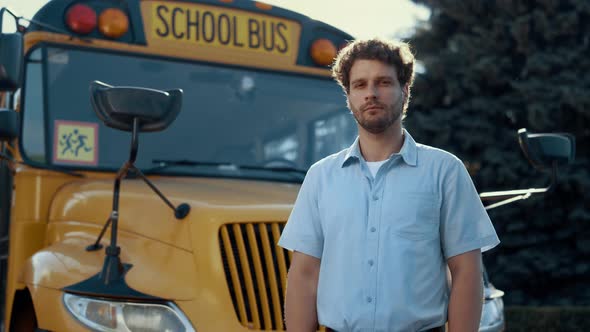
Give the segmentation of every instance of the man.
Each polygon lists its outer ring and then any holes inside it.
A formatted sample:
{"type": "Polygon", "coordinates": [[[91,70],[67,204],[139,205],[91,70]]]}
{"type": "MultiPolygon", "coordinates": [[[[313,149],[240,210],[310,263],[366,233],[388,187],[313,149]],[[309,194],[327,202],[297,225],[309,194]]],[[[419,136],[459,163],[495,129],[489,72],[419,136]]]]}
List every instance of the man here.
{"type": "Polygon", "coordinates": [[[469,176],[460,160],[444,151],[416,143],[400,123],[408,105],[414,74],[414,58],[407,44],[373,39],[352,42],[340,52],[333,67],[333,75],[346,93],[348,106],[358,123],[358,137],[351,147],[317,162],[309,170],[278,245],[294,251],[289,273],[285,307],[288,332],[315,331],[318,323],[334,331],[442,331],[447,321],[450,332],[477,331],[481,314],[483,293],[480,253],[500,243],[469,176]],[[448,264],[452,277],[452,284],[449,290],[446,274],[448,264]]]}

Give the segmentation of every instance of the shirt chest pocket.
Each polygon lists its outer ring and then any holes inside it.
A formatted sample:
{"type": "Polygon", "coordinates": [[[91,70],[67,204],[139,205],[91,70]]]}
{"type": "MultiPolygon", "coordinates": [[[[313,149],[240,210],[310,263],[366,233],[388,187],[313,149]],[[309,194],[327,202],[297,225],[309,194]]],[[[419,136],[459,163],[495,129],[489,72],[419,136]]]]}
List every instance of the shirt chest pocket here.
{"type": "Polygon", "coordinates": [[[438,195],[434,193],[420,192],[411,192],[409,193],[403,193],[399,196],[397,204],[394,204],[390,226],[393,233],[397,236],[411,240],[424,240],[436,238],[439,232],[439,212],[440,214],[438,195]]]}

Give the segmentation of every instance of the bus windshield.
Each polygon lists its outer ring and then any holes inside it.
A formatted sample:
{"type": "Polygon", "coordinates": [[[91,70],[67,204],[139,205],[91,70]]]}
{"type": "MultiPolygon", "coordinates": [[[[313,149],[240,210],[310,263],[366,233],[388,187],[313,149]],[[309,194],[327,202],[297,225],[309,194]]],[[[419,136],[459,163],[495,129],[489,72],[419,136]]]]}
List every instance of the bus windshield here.
{"type": "MultiPolygon", "coordinates": [[[[180,88],[184,91],[182,110],[172,125],[162,132],[141,133],[137,166],[143,170],[156,166],[154,160],[188,160],[262,166],[279,166],[306,169],[314,162],[351,144],[356,134],[356,125],[346,106],[345,98],[340,87],[328,78],[256,70],[205,63],[187,62],[125,54],[44,46],[36,49],[27,60],[27,86],[36,81],[42,82],[44,103],[38,103],[39,93],[26,91],[24,105],[24,121],[39,122],[38,127],[30,124],[23,127],[23,149],[29,160],[50,165],[107,170],[116,169],[128,158],[130,134],[103,126],[90,105],[89,86],[92,81],[97,80],[116,86],[139,86],[163,90],[180,88]],[[42,105],[43,112],[36,116],[32,105],[42,105]]],[[[203,169],[199,167],[162,168],[161,172],[203,173],[203,169]]]]}

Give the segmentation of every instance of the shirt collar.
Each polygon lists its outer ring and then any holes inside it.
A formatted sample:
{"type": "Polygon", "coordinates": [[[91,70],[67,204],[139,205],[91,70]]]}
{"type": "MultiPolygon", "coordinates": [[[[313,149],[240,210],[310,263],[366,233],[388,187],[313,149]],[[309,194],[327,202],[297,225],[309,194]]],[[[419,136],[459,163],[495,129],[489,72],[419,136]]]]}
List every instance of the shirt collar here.
{"type": "MultiPolygon", "coordinates": [[[[405,163],[411,166],[417,166],[417,150],[416,143],[412,137],[405,128],[403,128],[404,138],[404,142],[399,152],[392,155],[393,156],[400,154],[405,163]]],[[[360,160],[364,159],[360,151],[359,138],[357,135],[357,137],[351,146],[348,148],[342,163],[342,167],[346,166],[349,160],[353,159],[360,160]]]]}

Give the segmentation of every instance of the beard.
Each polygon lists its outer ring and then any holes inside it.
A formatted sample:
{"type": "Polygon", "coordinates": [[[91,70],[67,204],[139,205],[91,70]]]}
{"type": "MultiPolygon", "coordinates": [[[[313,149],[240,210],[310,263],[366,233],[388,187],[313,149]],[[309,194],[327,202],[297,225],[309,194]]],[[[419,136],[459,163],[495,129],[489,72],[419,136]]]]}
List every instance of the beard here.
{"type": "Polygon", "coordinates": [[[350,106],[353,115],[360,126],[367,131],[373,134],[381,134],[395,123],[401,117],[403,105],[401,98],[400,101],[395,105],[388,105],[380,103],[376,101],[369,102],[364,104],[358,109],[351,105],[350,106]],[[376,106],[383,109],[378,111],[381,114],[374,115],[372,116],[368,114],[367,109],[376,106]]]}

